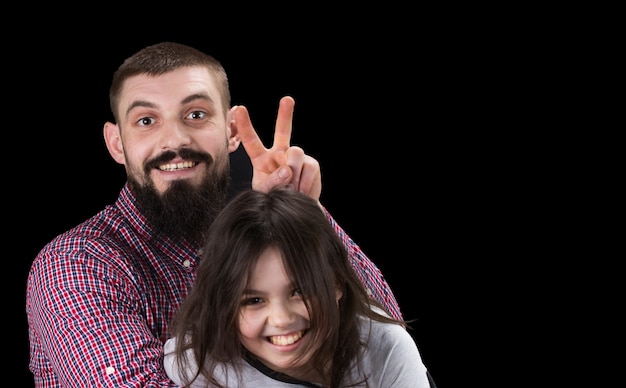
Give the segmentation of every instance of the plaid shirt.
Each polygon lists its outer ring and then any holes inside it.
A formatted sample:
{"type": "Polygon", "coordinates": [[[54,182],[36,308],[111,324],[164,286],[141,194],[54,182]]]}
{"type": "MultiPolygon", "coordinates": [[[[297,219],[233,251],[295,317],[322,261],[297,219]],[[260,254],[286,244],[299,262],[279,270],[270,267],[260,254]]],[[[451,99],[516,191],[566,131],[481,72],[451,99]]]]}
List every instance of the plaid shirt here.
{"type": "MultiPolygon", "coordinates": [[[[201,248],[197,243],[181,239],[174,240],[153,234],[151,227],[135,207],[135,199],[126,184],[121,191],[117,201],[83,223],[58,236],[43,248],[34,260],[28,277],[26,307],[29,328],[30,366],[37,387],[175,387],[163,370],[163,345],[168,336],[168,324],[193,283],[201,248]]],[[[327,211],[327,217],[347,247],[354,269],[372,296],[383,304],[395,318],[402,317],[396,300],[380,271],[336,223],[327,211]]]]}

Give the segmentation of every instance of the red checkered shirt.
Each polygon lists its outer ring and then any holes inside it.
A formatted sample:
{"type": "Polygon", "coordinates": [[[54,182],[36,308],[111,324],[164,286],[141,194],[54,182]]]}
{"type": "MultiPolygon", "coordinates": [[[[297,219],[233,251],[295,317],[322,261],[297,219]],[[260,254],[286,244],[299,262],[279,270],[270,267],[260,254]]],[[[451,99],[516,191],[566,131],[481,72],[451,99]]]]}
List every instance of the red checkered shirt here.
{"type": "MultiPolygon", "coordinates": [[[[30,356],[29,366],[38,387],[175,387],[163,370],[163,346],[168,336],[168,324],[193,283],[201,248],[197,243],[181,239],[173,240],[153,233],[151,227],[139,212],[128,186],[123,187],[116,202],[83,223],[56,237],[42,249],[33,262],[28,277],[26,307],[29,328],[30,356]]],[[[393,317],[402,318],[397,302],[381,272],[324,209],[328,218],[348,250],[352,265],[360,279],[374,298],[383,304],[393,317]]]]}

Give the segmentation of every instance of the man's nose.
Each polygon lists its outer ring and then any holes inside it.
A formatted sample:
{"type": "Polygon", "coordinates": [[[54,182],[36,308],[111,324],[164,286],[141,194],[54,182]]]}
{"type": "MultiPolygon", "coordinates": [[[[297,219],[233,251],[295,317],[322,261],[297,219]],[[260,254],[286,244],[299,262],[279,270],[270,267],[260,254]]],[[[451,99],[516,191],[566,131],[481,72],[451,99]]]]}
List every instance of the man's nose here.
{"type": "Polygon", "coordinates": [[[173,121],[171,122],[165,123],[161,129],[161,148],[165,150],[170,149],[175,150],[187,146],[191,143],[191,136],[188,128],[183,124],[177,121],[173,121]]]}

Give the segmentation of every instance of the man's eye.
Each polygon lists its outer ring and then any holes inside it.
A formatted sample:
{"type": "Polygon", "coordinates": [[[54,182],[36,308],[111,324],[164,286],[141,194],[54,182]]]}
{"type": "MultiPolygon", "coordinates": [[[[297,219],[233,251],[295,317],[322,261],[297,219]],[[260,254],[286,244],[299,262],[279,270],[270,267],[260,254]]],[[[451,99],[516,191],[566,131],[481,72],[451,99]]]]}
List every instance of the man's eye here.
{"type": "Polygon", "coordinates": [[[190,113],[187,116],[189,119],[196,120],[202,119],[206,117],[206,113],[202,111],[194,111],[190,113]]]}
{"type": "Polygon", "coordinates": [[[143,126],[148,126],[154,123],[156,121],[152,118],[148,117],[143,117],[137,121],[138,125],[143,126]]]}

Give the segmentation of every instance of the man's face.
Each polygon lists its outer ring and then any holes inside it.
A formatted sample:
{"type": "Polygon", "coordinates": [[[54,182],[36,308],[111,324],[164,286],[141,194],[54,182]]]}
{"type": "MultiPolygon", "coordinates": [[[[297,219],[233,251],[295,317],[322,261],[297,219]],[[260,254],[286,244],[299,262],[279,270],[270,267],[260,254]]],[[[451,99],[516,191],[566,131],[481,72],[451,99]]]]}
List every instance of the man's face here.
{"type": "Polygon", "coordinates": [[[226,109],[223,105],[215,80],[206,69],[197,67],[179,69],[156,77],[142,75],[130,78],[125,82],[121,95],[119,107],[121,143],[124,151],[125,164],[128,175],[143,185],[151,183],[161,195],[175,181],[183,180],[197,187],[209,169],[224,168],[224,160],[228,158],[228,139],[230,134],[227,122],[226,109]],[[184,154],[178,154],[183,149],[189,150],[184,154]]]}
{"type": "Polygon", "coordinates": [[[236,149],[229,140],[231,136],[227,121],[227,112],[214,79],[206,69],[197,67],[179,69],[156,77],[144,75],[132,77],[125,82],[120,98],[117,134],[111,129],[108,142],[118,147],[120,151],[114,158],[125,166],[131,189],[138,199],[139,207],[158,228],[170,233],[190,234],[193,228],[203,227],[222,206],[223,198],[226,194],[230,174],[228,154],[236,149]]]}

